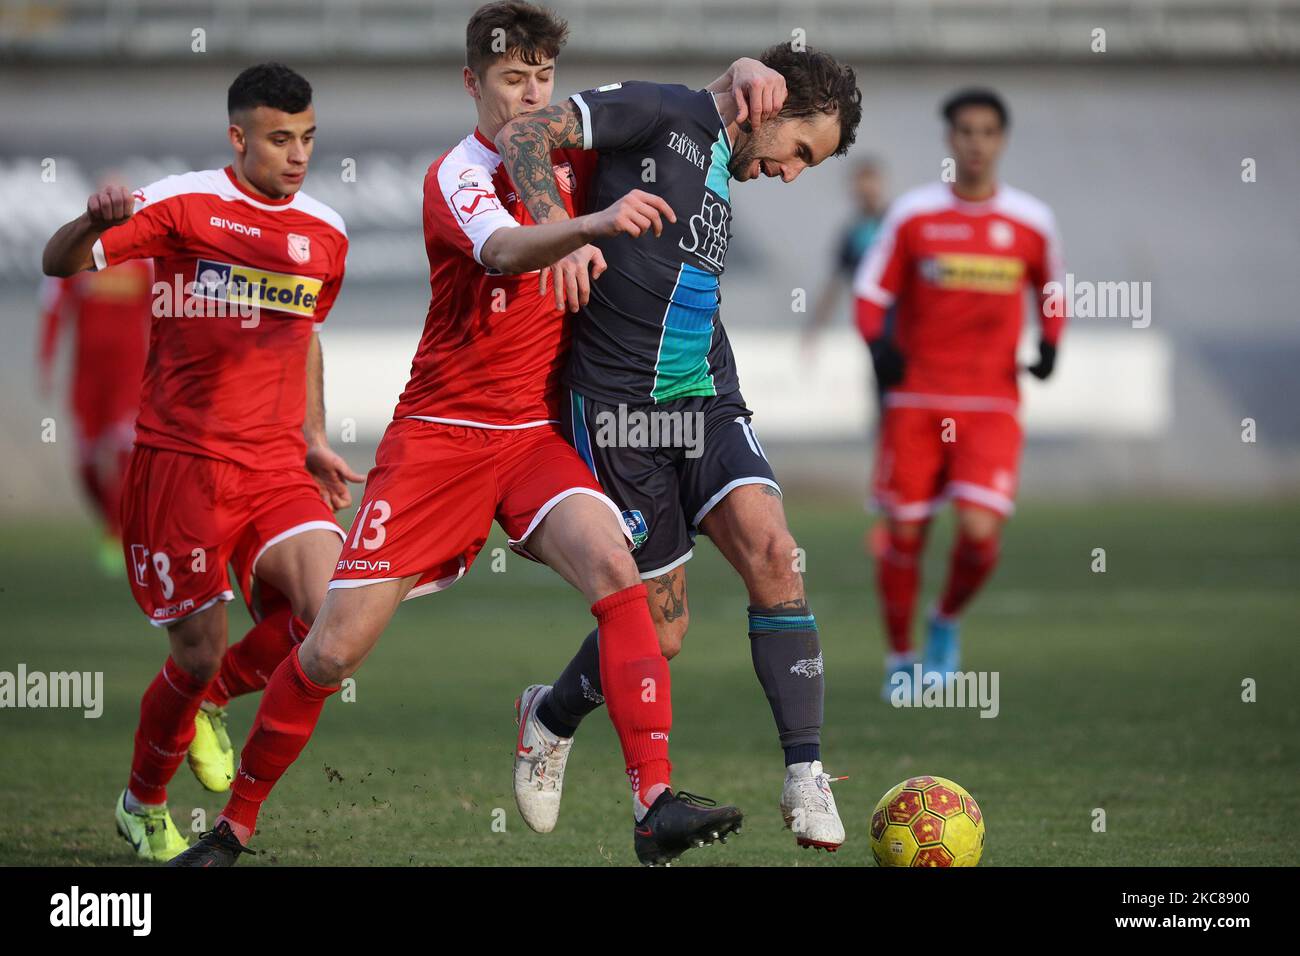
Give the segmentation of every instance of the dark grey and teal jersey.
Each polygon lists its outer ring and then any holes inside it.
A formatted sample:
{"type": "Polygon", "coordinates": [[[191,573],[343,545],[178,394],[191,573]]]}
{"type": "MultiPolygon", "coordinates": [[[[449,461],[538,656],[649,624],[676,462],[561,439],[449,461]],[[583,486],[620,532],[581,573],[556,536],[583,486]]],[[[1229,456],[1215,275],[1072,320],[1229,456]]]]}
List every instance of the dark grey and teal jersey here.
{"type": "Polygon", "coordinates": [[[565,382],[578,393],[611,402],[660,403],[691,396],[724,395],[738,390],[738,382],[730,346],[719,318],[719,283],[731,234],[728,166],[732,145],[711,93],[681,86],[636,81],[600,87],[571,97],[583,121],[584,147],[600,154],[589,193],[589,210],[603,209],[635,188],[663,197],[678,216],[676,224],[666,223],[662,236],[622,236],[597,242],[609,268],[592,286],[590,301],[577,323],[565,382]]]}

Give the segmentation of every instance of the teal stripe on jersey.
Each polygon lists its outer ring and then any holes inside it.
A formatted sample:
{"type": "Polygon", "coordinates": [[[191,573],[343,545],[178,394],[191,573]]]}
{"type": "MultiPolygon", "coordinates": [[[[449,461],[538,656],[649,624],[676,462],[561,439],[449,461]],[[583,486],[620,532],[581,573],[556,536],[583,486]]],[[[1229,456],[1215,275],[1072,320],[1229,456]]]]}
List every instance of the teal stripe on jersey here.
{"type": "Polygon", "coordinates": [[[718,307],[718,277],[685,263],[680,268],[664,318],[664,325],[656,366],[656,374],[652,395],[654,402],[660,403],[687,396],[711,396],[716,394],[708,359],[713,337],[713,323],[718,307]]]}
{"type": "Polygon", "coordinates": [[[706,175],[705,186],[729,203],[729,183],[730,179],[729,164],[731,156],[731,148],[727,138],[725,128],[721,128],[712,146],[711,153],[711,163],[706,175]]]}

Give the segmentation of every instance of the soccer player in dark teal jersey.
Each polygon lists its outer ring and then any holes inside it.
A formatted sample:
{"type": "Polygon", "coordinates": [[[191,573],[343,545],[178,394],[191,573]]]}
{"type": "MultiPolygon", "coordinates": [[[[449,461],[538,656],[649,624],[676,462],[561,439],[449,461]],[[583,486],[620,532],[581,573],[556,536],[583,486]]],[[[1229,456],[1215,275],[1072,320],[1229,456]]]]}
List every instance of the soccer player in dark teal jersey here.
{"type": "MultiPolygon", "coordinates": [[[[751,424],[725,330],[719,319],[720,281],[731,236],[730,184],[768,176],[792,182],[806,169],[848,151],[862,112],[854,72],[823,53],[777,45],[759,59],[786,79],[786,97],[776,117],[755,128],[742,120],[733,95],[646,82],[615,83],[574,95],[565,103],[513,119],[495,137],[505,166],[535,221],[543,223],[566,217],[548,157],[555,147],[586,148],[599,154],[590,200],[594,207],[636,188],[664,199],[675,215],[644,222],[644,234],[597,241],[604,265],[577,322],[566,379],[570,399],[563,427],[620,508],[636,544],[637,565],[647,584],[662,651],[671,659],[680,649],[687,625],[685,570],[697,532],[706,533],[741,576],[749,594],[748,626],[753,664],[774,712],[787,769],[780,807],[799,844],[836,850],[845,836],[819,755],[823,704],[823,661],[816,623],[806,599],[795,542],[787,527],[779,487],[751,424]]],[[[553,687],[528,687],[521,715],[566,738],[599,702],[599,634],[593,632],[553,687]]]]}

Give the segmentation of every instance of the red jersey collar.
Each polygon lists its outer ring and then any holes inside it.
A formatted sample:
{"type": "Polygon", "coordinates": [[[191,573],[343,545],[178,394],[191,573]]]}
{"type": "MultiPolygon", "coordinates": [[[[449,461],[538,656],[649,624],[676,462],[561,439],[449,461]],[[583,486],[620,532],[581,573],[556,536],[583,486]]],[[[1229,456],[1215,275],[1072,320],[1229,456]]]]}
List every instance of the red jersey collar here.
{"type": "Polygon", "coordinates": [[[274,206],[283,206],[291,204],[294,199],[293,195],[288,196],[281,199],[273,199],[246,187],[239,181],[233,170],[233,166],[228,165],[224,170],[230,181],[239,192],[251,199],[263,204],[274,206]]]}
{"type": "Polygon", "coordinates": [[[497,155],[498,151],[493,141],[487,138],[476,125],[474,132],[474,138],[482,145],[492,152],[497,155]]]}
{"type": "Polygon", "coordinates": [[[957,203],[970,207],[982,208],[992,204],[998,197],[1001,191],[1000,183],[995,183],[992,191],[987,197],[977,200],[972,200],[964,197],[957,193],[955,184],[949,184],[949,190],[952,197],[957,203]]]}

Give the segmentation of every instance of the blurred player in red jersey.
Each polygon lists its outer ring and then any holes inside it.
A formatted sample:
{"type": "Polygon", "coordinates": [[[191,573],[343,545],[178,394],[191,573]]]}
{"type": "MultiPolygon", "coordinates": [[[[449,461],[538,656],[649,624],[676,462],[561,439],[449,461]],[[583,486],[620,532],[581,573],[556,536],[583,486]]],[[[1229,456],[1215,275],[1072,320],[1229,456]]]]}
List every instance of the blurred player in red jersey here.
{"type": "Polygon", "coordinates": [[[956,503],[958,523],[946,585],[930,616],[922,671],[927,681],[959,669],[958,617],[996,566],[1002,524],[1013,511],[1021,443],[1016,350],[1022,326],[1026,287],[1039,299],[1040,335],[1039,360],[1027,370],[1041,380],[1052,374],[1063,325],[1062,310],[1049,305],[1044,285],[1060,278],[1060,258],[1054,214],[1042,201],[998,181],[997,164],[1005,146],[1009,119],[1003,100],[993,91],[974,89],[955,93],[942,108],[955,167],[955,184],[931,183],[897,198],[855,279],[858,327],[869,345],[878,382],[886,391],[872,496],[888,520],[888,541],[877,561],[877,581],[889,644],[884,697],[899,688],[910,695],[915,656],[910,635],[928,521],[946,499],[956,503]],[[886,335],[883,317],[895,308],[894,332],[886,335]]]}
{"type": "Polygon", "coordinates": [[[53,389],[54,365],[61,336],[71,336],[70,382],[70,407],[76,432],[77,475],[104,529],[98,561],[106,574],[117,576],[123,573],[119,508],[122,484],[134,439],[134,424],[139,405],[141,380],[147,356],[153,280],[152,263],[146,259],[123,263],[101,272],[89,272],[64,279],[46,278],[41,288],[42,322],[39,352],[39,376],[42,394],[48,397],[53,389]]]}
{"type": "MultiPolygon", "coordinates": [[[[585,596],[598,623],[603,684],[634,792],[634,843],[641,862],[658,863],[733,831],[742,819],[735,807],[713,807],[670,789],[671,690],[668,672],[619,511],[557,428],[560,404],[559,380],[568,345],[567,303],[576,312],[605,263],[590,241],[601,236],[658,232],[672,210],[655,198],[635,189],[606,209],[554,225],[534,225],[502,166],[492,139],[508,119],[547,106],[567,25],[544,9],[524,2],[486,4],[469,21],[463,83],[477,110],[477,128],[430,166],[424,188],[424,230],[432,296],[411,376],[379,448],[323,610],[305,641],[273,674],[242,755],[230,800],[212,831],[173,865],[232,865],[255,831],[260,806],[309,740],[325,702],[368,656],[402,601],[448,588],[468,572],[496,519],[519,554],[548,565],[585,596]]],[[[519,745],[537,782],[535,804],[520,806],[533,829],[548,830],[555,825],[567,748],[554,739],[527,736],[536,694],[521,702],[519,745]]],[[[544,158],[545,174],[555,178],[571,215],[584,209],[586,177],[595,155],[567,149],[544,158]]]]}
{"type": "Polygon", "coordinates": [[[157,295],[133,452],[122,496],[123,544],[133,596],[153,623],[168,630],[171,653],[143,697],[130,778],[115,808],[118,830],[144,859],[168,860],[187,846],[166,809],[166,785],[187,753],[202,783],[213,791],[229,788],[231,754],[220,710],[230,696],[259,689],[316,617],[344,535],[332,512],[351,504],[347,482],[361,480],[328,445],[324,431],[321,352],[317,334],[341,286],[348,240],[339,215],[300,191],[316,139],[310,84],[286,66],[266,63],[243,71],[228,90],[232,164],[222,169],[174,175],[134,192],[112,186],[89,197],[86,213],[61,228],[45,246],[45,274],[61,277],[137,259],[154,259],[157,295]],[[258,624],[227,652],[226,602],[233,599],[228,564],[258,624]],[[206,734],[210,760],[196,760],[193,746],[206,734]]]}

